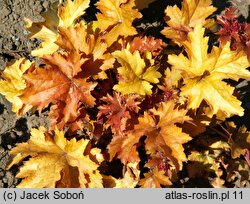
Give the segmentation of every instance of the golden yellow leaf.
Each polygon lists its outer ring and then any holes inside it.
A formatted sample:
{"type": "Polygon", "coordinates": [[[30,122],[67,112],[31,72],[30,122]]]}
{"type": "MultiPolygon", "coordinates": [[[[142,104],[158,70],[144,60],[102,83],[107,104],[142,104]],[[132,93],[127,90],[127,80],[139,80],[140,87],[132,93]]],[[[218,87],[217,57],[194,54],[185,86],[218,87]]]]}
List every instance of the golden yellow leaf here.
{"type": "Polygon", "coordinates": [[[22,77],[24,72],[32,66],[32,62],[23,58],[21,58],[12,64],[6,67],[1,76],[4,80],[0,80],[0,94],[4,95],[8,101],[12,102],[12,111],[19,115],[19,110],[22,108],[23,104],[22,100],[18,97],[21,95],[21,91],[26,88],[26,86],[25,82],[22,77]]]}
{"type": "Polygon", "coordinates": [[[59,33],[58,38],[56,42],[62,49],[69,52],[72,56],[77,55],[73,53],[77,53],[81,59],[85,61],[85,65],[81,65],[85,70],[85,75],[91,74],[95,79],[100,78],[98,79],[103,79],[107,78],[105,71],[110,68],[112,68],[115,60],[110,53],[107,53],[107,45],[101,38],[98,31],[91,31],[91,24],[86,25],[81,21],[73,27],[63,28],[65,27],[59,27],[58,31],[59,33]],[[84,53],[84,56],[81,54],[84,53]],[[90,67],[89,68],[84,67],[90,67]]]}
{"type": "Polygon", "coordinates": [[[216,9],[215,7],[211,6],[212,2],[212,0],[183,0],[182,7],[182,9],[179,9],[176,5],[174,6],[168,6],[165,11],[166,16],[167,16],[171,19],[166,21],[168,27],[165,27],[163,31],[162,30],[162,34],[178,43],[180,43],[186,39],[187,35],[188,32],[191,31],[194,26],[198,24],[206,25],[211,26],[211,19],[206,20],[216,9]]]}
{"type": "Polygon", "coordinates": [[[122,93],[123,94],[128,94],[133,93],[141,95],[150,95],[152,94],[152,90],[151,90],[153,86],[149,83],[153,83],[155,84],[159,82],[158,78],[162,77],[161,76],[160,72],[157,71],[158,67],[153,65],[154,61],[150,53],[147,54],[147,59],[150,63],[150,66],[146,65],[145,60],[141,58],[141,57],[138,50],[133,53],[130,52],[129,49],[125,49],[121,51],[116,51],[111,54],[118,60],[118,61],[122,66],[118,68],[118,72],[120,76],[119,83],[114,86],[114,90],[115,90],[122,93]]]}
{"type": "Polygon", "coordinates": [[[150,141],[146,142],[146,148],[149,152],[153,152],[154,146],[159,146],[164,149],[165,153],[173,162],[178,169],[182,169],[182,162],[186,160],[186,155],[185,157],[184,149],[182,145],[192,139],[189,135],[183,132],[181,128],[177,127],[176,124],[191,120],[191,118],[186,115],[187,111],[183,109],[179,109],[175,108],[175,105],[173,101],[169,101],[159,105],[158,109],[152,109],[151,112],[155,115],[159,117],[159,120],[157,124],[157,130],[155,133],[151,133],[151,138],[154,135],[156,142],[150,141]],[[152,151],[149,147],[153,147],[152,151]]]}
{"type": "Polygon", "coordinates": [[[249,63],[245,54],[241,51],[231,51],[229,43],[222,47],[213,47],[211,53],[207,53],[208,49],[208,37],[203,37],[205,30],[200,23],[199,25],[195,26],[194,31],[189,33],[187,41],[183,43],[187,53],[187,57],[182,54],[178,55],[169,55],[168,62],[172,65],[172,69],[181,71],[184,83],[184,85],[181,89],[181,95],[187,97],[188,97],[188,109],[197,109],[204,99],[211,109],[209,116],[211,116],[221,111],[228,117],[234,114],[241,116],[243,115],[244,111],[239,100],[233,95],[234,88],[222,80],[227,79],[237,80],[240,78],[250,78],[250,72],[245,68],[249,68],[249,63]]]}
{"type": "Polygon", "coordinates": [[[89,7],[90,0],[67,0],[65,4],[62,3],[62,0],[59,0],[58,15],[60,20],[59,21],[59,26],[62,27],[67,27],[74,26],[74,24],[80,16],[84,15],[85,14],[85,10],[89,7]]]}
{"type": "Polygon", "coordinates": [[[45,127],[41,127],[38,129],[31,129],[31,137],[28,142],[19,144],[11,150],[11,154],[17,154],[16,157],[8,168],[17,163],[27,156],[32,156],[29,160],[24,162],[24,164],[17,175],[18,178],[23,178],[22,182],[17,186],[21,188],[29,188],[56,187],[57,183],[60,183],[60,187],[98,187],[96,188],[102,187],[102,177],[97,169],[103,160],[101,150],[96,148],[89,148],[90,141],[86,139],[82,139],[78,141],[74,138],[68,141],[64,136],[63,131],[55,130],[55,134],[54,136],[46,132],[45,127]],[[69,176],[73,173],[78,178],[74,180],[69,176]]]}
{"type": "Polygon", "coordinates": [[[169,69],[168,67],[165,71],[164,75],[165,74],[164,82],[166,83],[164,83],[166,87],[170,89],[174,87],[178,87],[178,81],[182,78],[181,73],[179,70],[174,70],[174,71],[169,69]]]}
{"type": "Polygon", "coordinates": [[[40,39],[41,43],[38,48],[32,51],[31,54],[34,56],[42,56],[45,54],[51,54],[55,52],[59,47],[55,43],[55,42],[57,38],[57,27],[59,23],[59,19],[57,15],[57,4],[53,4],[52,8],[45,12],[41,14],[45,21],[41,22],[32,22],[29,18],[25,18],[26,26],[27,30],[30,32],[29,37],[31,38],[35,38],[40,39]]]}
{"type": "Polygon", "coordinates": [[[93,25],[91,24],[87,24],[87,25],[82,21],[78,23],[73,27],[69,27],[67,28],[63,27],[59,27],[59,34],[58,38],[57,43],[60,47],[68,51],[72,51],[83,52],[87,55],[93,55],[93,60],[105,58],[103,56],[107,49],[107,45],[100,37],[100,33],[96,30],[92,30],[91,26],[93,25]]]}
{"type": "Polygon", "coordinates": [[[172,184],[168,176],[166,176],[164,171],[159,171],[158,168],[155,168],[155,169],[149,172],[144,174],[145,178],[141,179],[139,183],[140,186],[144,188],[161,188],[161,185],[165,185],[163,186],[169,185],[167,186],[172,185],[172,184]]]}
{"type": "Polygon", "coordinates": [[[29,19],[25,17],[26,26],[29,32],[30,32],[29,37],[34,38],[40,39],[41,43],[38,48],[32,51],[31,55],[41,57],[46,54],[51,54],[58,50],[59,46],[55,43],[58,37],[58,28],[61,27],[67,28],[68,27],[74,27],[75,23],[80,16],[84,14],[89,5],[90,0],[67,0],[65,4],[63,5],[61,0],[58,7],[56,2],[54,3],[51,9],[41,14],[44,19],[44,22],[33,22],[29,19]]]}
{"type": "Polygon", "coordinates": [[[128,1],[120,0],[99,0],[96,4],[97,8],[102,12],[96,15],[98,22],[99,28],[100,26],[101,31],[105,31],[106,33],[104,37],[108,45],[109,46],[118,39],[119,36],[123,36],[125,37],[137,34],[137,33],[136,29],[132,26],[133,21],[137,18],[141,18],[143,16],[136,10],[138,9],[133,9],[135,6],[135,0],[126,0],[128,1]]]}

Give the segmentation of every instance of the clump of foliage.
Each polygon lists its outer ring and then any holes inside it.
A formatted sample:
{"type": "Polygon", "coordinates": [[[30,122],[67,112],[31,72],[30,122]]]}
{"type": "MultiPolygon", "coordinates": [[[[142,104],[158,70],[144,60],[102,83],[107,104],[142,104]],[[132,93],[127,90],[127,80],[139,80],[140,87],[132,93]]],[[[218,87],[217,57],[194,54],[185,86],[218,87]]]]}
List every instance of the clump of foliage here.
{"type": "Polygon", "coordinates": [[[30,111],[49,109],[50,126],[48,130],[43,127],[31,129],[31,137],[27,142],[19,144],[10,151],[15,156],[9,167],[20,162],[25,158],[31,156],[21,166],[17,177],[23,179],[17,187],[109,187],[122,188],[145,187],[163,187],[175,185],[185,176],[192,180],[198,177],[205,179],[213,187],[236,186],[248,186],[250,177],[250,134],[245,127],[238,127],[228,119],[234,115],[243,116],[244,112],[237,92],[230,80],[249,79],[249,25],[238,22],[238,16],[235,8],[230,8],[215,19],[210,16],[216,11],[211,0],[183,0],[181,8],[174,6],[168,6],[165,11],[166,17],[166,27],[161,31],[166,39],[156,39],[150,36],[141,36],[133,25],[134,20],[142,18],[142,14],[137,9],[135,0],[99,0],[96,4],[97,9],[96,20],[89,22],[79,19],[89,6],[91,0],[68,0],[64,3],[60,0],[58,8],[46,11],[43,15],[44,22],[33,22],[29,19],[25,19],[31,38],[38,38],[42,44],[30,53],[41,60],[40,65],[23,58],[6,67],[2,74],[0,85],[0,92],[13,104],[12,110],[20,116],[30,111]],[[209,41],[208,33],[216,34],[218,43],[209,41]],[[173,46],[182,48],[170,52],[173,46]],[[120,166],[123,171],[114,173],[120,166]],[[163,51],[171,47],[166,55],[163,51]],[[115,161],[119,166],[110,165],[115,161]]]}

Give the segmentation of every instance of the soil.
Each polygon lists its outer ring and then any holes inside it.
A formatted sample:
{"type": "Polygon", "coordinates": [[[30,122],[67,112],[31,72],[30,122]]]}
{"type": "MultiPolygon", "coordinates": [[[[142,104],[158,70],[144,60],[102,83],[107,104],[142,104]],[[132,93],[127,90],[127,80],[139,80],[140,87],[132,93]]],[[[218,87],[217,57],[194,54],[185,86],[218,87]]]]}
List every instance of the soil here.
{"type": "MultiPolygon", "coordinates": [[[[0,70],[3,70],[7,62],[23,57],[31,58],[30,55],[31,50],[38,44],[38,40],[30,40],[27,35],[28,33],[25,29],[23,18],[27,17],[35,21],[40,21],[43,19],[39,14],[49,8],[51,4],[58,0],[0,0],[0,6],[1,10],[0,15],[0,70]]],[[[47,126],[48,123],[46,119],[46,112],[40,114],[38,113],[28,113],[24,116],[19,118],[11,111],[11,104],[0,94],[0,188],[15,187],[18,181],[15,177],[17,171],[17,167],[10,170],[6,170],[6,167],[10,159],[9,150],[17,143],[26,141],[29,137],[30,128],[41,126],[39,125],[47,126]]]]}
{"type": "MultiPolygon", "coordinates": [[[[7,62],[17,59],[21,57],[32,58],[30,55],[31,50],[38,45],[38,41],[34,39],[32,40],[28,39],[28,33],[25,29],[23,18],[27,17],[35,21],[41,21],[42,19],[39,14],[49,8],[53,2],[58,0],[0,0],[0,6],[1,10],[0,15],[0,70],[3,70],[7,62]]],[[[30,112],[23,116],[18,118],[11,110],[11,105],[4,97],[0,95],[0,188],[7,188],[14,187],[18,184],[19,180],[15,178],[18,168],[17,166],[8,170],[6,170],[7,165],[10,160],[9,150],[17,143],[27,141],[30,135],[29,136],[30,129],[41,125],[46,127],[48,124],[46,111],[39,114],[38,112],[32,113],[30,112]]],[[[150,5],[150,9],[142,9],[143,19],[135,23],[138,31],[148,35],[152,35],[155,37],[162,37],[159,33],[165,25],[163,19],[167,1],[157,0],[150,5]]],[[[250,106],[249,102],[246,102],[245,98],[250,98],[250,87],[248,81],[242,81],[238,86],[239,90],[243,93],[243,105],[246,109],[245,115],[241,120],[241,122],[247,124],[248,128],[250,128],[247,118],[250,117],[250,106]]],[[[248,11],[247,9],[250,4],[250,0],[233,0],[234,4],[238,5],[242,14],[247,18],[248,11]]],[[[222,1],[214,0],[214,6],[219,7],[217,13],[219,13],[231,4],[226,1],[222,1]]],[[[85,15],[86,20],[91,20],[94,16],[95,9],[92,7],[86,13],[90,15],[85,15]]],[[[178,3],[180,6],[180,1],[172,0],[168,2],[174,4],[178,3]]],[[[91,5],[93,6],[96,0],[91,0],[91,5]]]]}

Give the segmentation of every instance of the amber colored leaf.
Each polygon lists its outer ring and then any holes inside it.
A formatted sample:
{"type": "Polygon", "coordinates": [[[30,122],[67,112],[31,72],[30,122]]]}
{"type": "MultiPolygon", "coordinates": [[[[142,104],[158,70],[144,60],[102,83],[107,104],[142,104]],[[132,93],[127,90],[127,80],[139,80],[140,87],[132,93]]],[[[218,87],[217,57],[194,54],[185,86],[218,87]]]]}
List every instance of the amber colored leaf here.
{"type": "Polygon", "coordinates": [[[240,78],[250,78],[250,73],[246,68],[250,67],[246,56],[243,51],[231,51],[229,43],[221,47],[217,47],[213,46],[211,53],[207,53],[208,49],[208,37],[203,37],[205,29],[201,25],[197,25],[194,29],[194,31],[189,33],[187,41],[183,43],[187,53],[187,57],[182,54],[177,55],[169,55],[168,62],[172,65],[172,69],[181,71],[181,74],[183,78],[184,85],[181,89],[181,95],[188,98],[188,109],[197,109],[203,100],[208,104],[211,110],[208,115],[211,117],[220,111],[228,117],[234,114],[242,116],[244,111],[239,100],[233,95],[234,90],[235,89],[222,80],[227,79],[237,80],[240,78]]]}
{"type": "Polygon", "coordinates": [[[158,67],[154,65],[154,61],[150,53],[147,53],[145,61],[140,55],[138,50],[133,53],[130,52],[129,49],[125,49],[121,51],[116,51],[111,54],[117,59],[117,60],[122,66],[118,68],[119,80],[118,84],[115,85],[113,89],[117,91],[122,93],[123,95],[128,94],[151,95],[152,93],[152,87],[153,87],[150,83],[154,84],[158,83],[161,76],[160,72],[157,71],[158,67]],[[151,65],[146,64],[147,61],[151,65]]]}
{"type": "Polygon", "coordinates": [[[104,37],[108,45],[109,46],[117,40],[119,36],[121,36],[125,37],[137,34],[137,33],[136,29],[132,26],[133,21],[138,18],[141,18],[142,15],[136,10],[138,9],[134,9],[135,5],[135,0],[126,0],[128,1],[120,0],[99,0],[96,4],[97,8],[99,9],[101,13],[97,13],[96,15],[100,29],[104,32],[105,30],[105,35],[104,37]]]}
{"type": "Polygon", "coordinates": [[[150,37],[144,36],[145,37],[139,36],[141,37],[135,37],[131,43],[130,50],[132,53],[136,50],[138,50],[142,55],[147,51],[151,52],[152,56],[156,56],[159,55],[162,50],[166,45],[161,39],[154,39],[154,37],[148,36],[150,37]]]}
{"type": "Polygon", "coordinates": [[[114,92],[114,96],[109,95],[109,94],[105,97],[101,98],[102,101],[107,103],[98,107],[99,111],[97,116],[98,118],[99,119],[105,116],[107,117],[106,126],[112,128],[113,132],[117,133],[122,132],[126,129],[127,123],[128,120],[131,119],[131,113],[138,113],[139,109],[138,104],[139,106],[140,101],[137,101],[138,97],[136,95],[132,95],[124,96],[116,92],[114,92]]]}
{"type": "Polygon", "coordinates": [[[165,11],[166,16],[170,18],[171,19],[166,20],[168,27],[165,27],[163,31],[161,33],[167,37],[173,40],[177,43],[181,43],[186,40],[188,31],[189,32],[193,30],[191,29],[196,26],[194,25],[200,24],[209,26],[213,23],[211,19],[206,20],[215,10],[216,12],[216,8],[211,5],[212,4],[212,0],[183,0],[182,5],[182,9],[178,9],[177,5],[173,6],[168,6],[165,11]]]}
{"type": "MultiPolygon", "coordinates": [[[[6,67],[1,76],[1,78],[4,80],[0,80],[0,94],[4,95],[8,101],[12,102],[12,111],[19,115],[20,114],[19,110],[23,107],[23,103],[20,97],[22,90],[26,88],[26,84],[23,78],[22,78],[24,73],[32,66],[35,65],[28,60],[23,59],[25,58],[21,58],[10,65],[6,67]]],[[[27,109],[29,109],[28,106],[27,109]]]]}
{"type": "Polygon", "coordinates": [[[77,142],[75,138],[68,141],[64,136],[63,132],[56,129],[54,135],[47,133],[45,128],[41,127],[38,129],[31,129],[31,137],[27,142],[19,144],[11,150],[11,154],[16,154],[16,156],[8,168],[15,164],[16,164],[28,156],[32,156],[29,160],[24,162],[24,165],[20,167],[20,169],[17,175],[18,178],[23,178],[22,182],[17,186],[20,188],[43,188],[56,187],[59,182],[61,187],[79,187],[83,188],[87,187],[92,188],[98,188],[102,187],[102,177],[98,169],[100,163],[103,159],[100,149],[89,147],[90,141],[86,139],[82,139],[77,142]],[[76,179],[72,178],[77,175],[76,179]]]}
{"type": "MultiPolygon", "coordinates": [[[[82,22],[81,22],[72,27],[66,27],[68,28],[63,27],[59,27],[58,29],[59,35],[57,39],[56,44],[60,46],[62,49],[73,52],[82,52],[86,53],[86,55],[90,54],[91,51],[93,51],[91,46],[95,45],[95,39],[87,33],[87,29],[86,25],[82,22]],[[87,42],[90,41],[89,43],[87,42]]],[[[105,45],[104,42],[103,45],[105,45]]],[[[106,49],[105,47],[104,50],[106,49]]]]}
{"type": "MultiPolygon", "coordinates": [[[[114,59],[109,55],[103,54],[106,50],[107,45],[96,38],[94,34],[89,34],[83,22],[69,28],[60,28],[58,34],[59,36],[56,42],[63,50],[49,55],[45,55],[41,58],[44,64],[44,68],[37,67],[24,76],[27,86],[21,97],[23,101],[26,105],[31,105],[37,107],[39,111],[48,106],[50,103],[54,104],[58,103],[58,109],[55,114],[50,114],[54,121],[57,117],[58,128],[62,129],[65,124],[71,123],[71,127],[73,121],[78,123],[81,112],[82,104],[85,107],[93,107],[95,104],[95,98],[93,97],[91,92],[97,84],[92,78],[105,78],[104,71],[112,66],[114,59]],[[63,114],[63,117],[60,116],[56,113],[63,114]]],[[[82,124],[76,124],[76,127],[82,124]]]]}
{"type": "MultiPolygon", "coordinates": [[[[81,68],[82,63],[80,59],[74,59],[70,58],[70,56],[65,53],[60,54],[55,52],[53,55],[44,56],[43,60],[46,60],[46,68],[37,68],[32,72],[27,73],[23,77],[27,83],[27,87],[23,91],[21,98],[24,104],[33,106],[37,107],[40,111],[51,103],[55,103],[61,100],[65,105],[61,107],[64,108],[60,111],[64,114],[63,120],[65,123],[78,117],[79,113],[79,108],[81,104],[88,106],[93,107],[95,103],[95,98],[91,95],[91,91],[93,90],[97,83],[89,82],[88,83],[87,78],[80,78],[76,77],[79,72],[81,68]]],[[[78,56],[74,55],[75,58],[78,56]]]]}
{"type": "Polygon", "coordinates": [[[120,137],[118,140],[115,136],[109,146],[109,152],[117,152],[117,155],[121,160],[124,164],[128,161],[137,161],[138,157],[137,157],[135,149],[141,137],[146,136],[145,145],[146,150],[148,154],[155,154],[159,151],[164,153],[174,164],[178,170],[182,168],[182,162],[186,160],[186,158],[182,144],[188,142],[192,138],[187,134],[182,132],[182,129],[175,125],[191,119],[185,115],[187,111],[183,109],[175,109],[175,105],[173,101],[169,101],[164,103],[160,103],[159,107],[156,109],[152,109],[148,112],[144,112],[144,116],[138,118],[139,124],[135,125],[133,130],[129,131],[126,136],[120,137]]]}
{"type": "Polygon", "coordinates": [[[141,137],[139,136],[131,135],[125,136],[120,134],[118,135],[114,135],[114,138],[113,136],[112,140],[108,146],[108,152],[110,156],[110,161],[116,156],[120,159],[123,164],[127,164],[129,162],[133,163],[136,162],[140,162],[140,160],[136,145],[137,145],[141,137]]]}
{"type": "MultiPolygon", "coordinates": [[[[50,130],[54,130],[57,126],[59,130],[61,130],[66,126],[68,129],[67,133],[71,135],[79,130],[92,130],[92,126],[90,123],[90,119],[88,114],[87,113],[85,108],[83,107],[79,108],[79,109],[76,116],[68,118],[66,122],[66,120],[64,120],[65,116],[65,110],[64,112],[65,106],[65,102],[61,101],[60,101],[51,106],[49,114],[50,124],[50,130]]],[[[72,110],[67,110],[70,111],[72,110]]]]}
{"type": "Polygon", "coordinates": [[[166,176],[164,171],[159,171],[158,168],[156,168],[152,170],[148,173],[145,173],[144,176],[146,178],[141,179],[139,183],[140,186],[144,188],[161,188],[161,185],[165,186],[169,186],[173,184],[172,183],[169,178],[170,177],[166,176]]]}
{"type": "MultiPolygon", "coordinates": [[[[164,151],[165,155],[173,162],[177,169],[182,169],[182,162],[186,160],[186,155],[185,157],[184,149],[182,145],[192,139],[189,135],[183,132],[181,128],[177,127],[176,124],[181,124],[192,119],[186,115],[187,111],[183,109],[179,109],[175,108],[175,105],[173,101],[167,101],[169,102],[161,103],[157,109],[152,109],[151,111],[154,115],[155,125],[147,128],[149,128],[145,134],[147,136],[145,145],[146,149],[149,153],[153,153],[157,152],[158,148],[164,151]],[[157,116],[159,119],[158,121],[156,120],[157,116]]],[[[148,115],[147,117],[153,117],[148,115]]],[[[139,123],[138,127],[141,124],[139,123]]]]}
{"type": "Polygon", "coordinates": [[[72,53],[73,58],[75,51],[79,57],[86,60],[82,66],[84,67],[84,73],[81,74],[85,77],[91,76],[97,78],[103,79],[107,78],[105,72],[108,69],[112,67],[115,59],[108,53],[106,53],[107,48],[107,44],[101,40],[97,33],[92,33],[88,26],[86,26],[84,22],[80,22],[73,27],[65,28],[61,27],[57,30],[59,30],[59,34],[58,38],[56,42],[61,48],[68,52],[72,53]]]}
{"type": "Polygon", "coordinates": [[[68,27],[73,26],[79,17],[85,14],[85,10],[89,7],[90,0],[67,0],[65,4],[62,3],[62,0],[59,0],[58,12],[59,20],[60,18],[59,25],[61,27],[68,27]]]}

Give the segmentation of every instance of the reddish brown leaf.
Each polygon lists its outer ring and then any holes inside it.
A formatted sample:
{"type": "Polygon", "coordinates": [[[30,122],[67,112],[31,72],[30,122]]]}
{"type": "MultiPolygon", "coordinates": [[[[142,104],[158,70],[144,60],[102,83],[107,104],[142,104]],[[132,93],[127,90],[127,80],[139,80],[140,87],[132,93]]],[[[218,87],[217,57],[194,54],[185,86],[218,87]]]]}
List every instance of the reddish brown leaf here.
{"type": "Polygon", "coordinates": [[[67,55],[66,53],[55,53],[52,55],[47,55],[43,58],[46,63],[46,68],[37,68],[32,72],[30,72],[24,75],[24,78],[27,84],[27,88],[23,92],[21,98],[25,104],[36,106],[40,111],[51,103],[64,102],[65,106],[59,106],[63,109],[57,110],[64,114],[63,119],[64,123],[74,120],[79,116],[79,107],[83,104],[86,106],[93,107],[95,103],[95,98],[91,95],[91,91],[93,90],[97,83],[89,82],[88,83],[87,78],[78,78],[77,75],[81,68],[81,60],[74,62],[78,55],[75,55],[72,60],[71,55],[67,55]]]}
{"type": "Polygon", "coordinates": [[[151,52],[154,57],[158,55],[166,45],[161,39],[154,39],[154,37],[148,36],[150,37],[144,36],[145,37],[139,36],[141,37],[135,37],[131,43],[130,51],[133,52],[136,50],[137,50],[142,54],[146,52],[147,51],[151,52]]]}
{"type": "MultiPolygon", "coordinates": [[[[164,153],[174,164],[177,170],[182,169],[182,162],[186,160],[186,158],[182,144],[188,142],[192,138],[187,134],[182,132],[182,129],[175,125],[191,119],[185,115],[186,111],[182,109],[176,109],[173,101],[169,101],[165,103],[160,103],[158,109],[152,109],[147,112],[144,112],[144,116],[139,118],[139,124],[135,125],[134,129],[130,131],[124,136],[119,139],[122,144],[118,144],[119,148],[115,144],[116,150],[114,151],[118,153],[118,158],[120,158],[123,163],[132,162],[136,157],[131,157],[131,150],[134,150],[139,142],[140,138],[146,135],[145,146],[147,153],[153,155],[160,151],[164,153]]],[[[114,152],[113,148],[114,144],[112,140],[110,147],[109,148],[109,152],[114,152]]],[[[116,137],[112,139],[116,141],[116,137]]]]}
{"type": "Polygon", "coordinates": [[[219,40],[222,44],[226,44],[229,40],[231,43],[231,49],[234,50],[241,49],[239,50],[244,50],[248,57],[249,62],[250,60],[250,24],[242,23],[241,24],[238,20],[239,15],[237,13],[238,11],[236,7],[231,7],[226,9],[223,15],[217,17],[217,21],[221,26],[221,27],[217,34],[219,35],[219,40]]]}
{"type": "Polygon", "coordinates": [[[107,96],[102,98],[101,100],[107,104],[97,107],[99,108],[98,119],[103,118],[101,117],[106,116],[107,120],[106,123],[108,128],[110,125],[114,133],[119,133],[126,129],[127,121],[132,118],[131,117],[131,112],[136,113],[140,110],[139,109],[138,105],[141,103],[137,101],[137,96],[135,95],[131,95],[125,96],[121,95],[118,93],[114,92],[114,96],[112,98],[112,96],[108,94],[107,96]]]}

